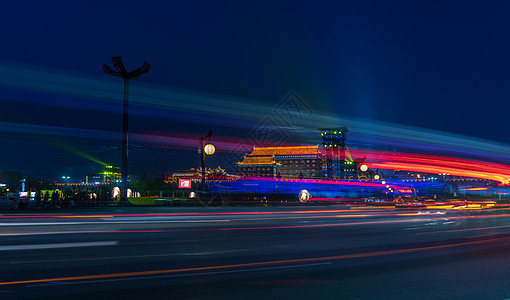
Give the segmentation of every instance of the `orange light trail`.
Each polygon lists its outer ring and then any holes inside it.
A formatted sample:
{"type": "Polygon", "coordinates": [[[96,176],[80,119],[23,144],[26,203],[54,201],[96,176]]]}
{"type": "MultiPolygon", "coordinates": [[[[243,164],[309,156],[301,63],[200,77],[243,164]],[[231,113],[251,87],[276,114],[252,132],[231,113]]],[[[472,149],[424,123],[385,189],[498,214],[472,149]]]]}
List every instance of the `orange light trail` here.
{"type": "Polygon", "coordinates": [[[480,187],[476,188],[470,188],[462,189],[465,191],[480,191],[487,190],[490,188],[488,187],[480,187]]]}
{"type": "Polygon", "coordinates": [[[510,184],[510,166],[503,164],[441,156],[394,152],[363,149],[351,149],[350,154],[353,159],[359,161],[364,161],[368,167],[375,169],[386,169],[428,173],[433,174],[445,174],[456,176],[477,178],[498,181],[504,184],[510,184]]]}
{"type": "Polygon", "coordinates": [[[401,254],[420,252],[456,247],[482,244],[502,241],[510,239],[510,237],[502,237],[493,239],[481,240],[433,246],[380,251],[333,256],[308,258],[287,260],[267,261],[225,265],[198,267],[159,270],[117,273],[102,274],[62,277],[4,282],[0,282],[0,285],[10,285],[34,283],[62,281],[71,281],[97,279],[130,277],[137,276],[180,273],[199,271],[227,269],[270,265],[285,264],[301,263],[323,261],[361,258],[401,254]]]}

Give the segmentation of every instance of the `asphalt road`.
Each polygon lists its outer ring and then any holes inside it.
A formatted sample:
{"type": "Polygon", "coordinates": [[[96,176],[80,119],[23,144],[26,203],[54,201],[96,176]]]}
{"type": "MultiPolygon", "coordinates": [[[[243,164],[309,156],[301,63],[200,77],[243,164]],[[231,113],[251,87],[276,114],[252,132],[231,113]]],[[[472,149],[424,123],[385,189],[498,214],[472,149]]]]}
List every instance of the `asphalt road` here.
{"type": "Polygon", "coordinates": [[[348,209],[336,206],[319,207],[253,208],[112,208],[108,209],[0,212],[0,299],[296,299],[510,299],[510,215],[505,211],[444,211],[379,209],[369,208],[348,209]]]}

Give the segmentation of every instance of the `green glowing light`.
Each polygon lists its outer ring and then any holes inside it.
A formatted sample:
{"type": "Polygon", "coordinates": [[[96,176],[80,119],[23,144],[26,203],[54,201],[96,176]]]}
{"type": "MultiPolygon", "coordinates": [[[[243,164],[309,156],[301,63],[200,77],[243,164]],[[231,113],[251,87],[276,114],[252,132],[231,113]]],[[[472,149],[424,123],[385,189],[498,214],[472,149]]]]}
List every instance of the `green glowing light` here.
{"type": "Polygon", "coordinates": [[[42,140],[54,147],[62,149],[77,156],[99,164],[104,166],[108,165],[106,163],[86,152],[74,145],[68,142],[67,142],[60,138],[53,136],[48,135],[43,138],[39,137],[42,140]]]}

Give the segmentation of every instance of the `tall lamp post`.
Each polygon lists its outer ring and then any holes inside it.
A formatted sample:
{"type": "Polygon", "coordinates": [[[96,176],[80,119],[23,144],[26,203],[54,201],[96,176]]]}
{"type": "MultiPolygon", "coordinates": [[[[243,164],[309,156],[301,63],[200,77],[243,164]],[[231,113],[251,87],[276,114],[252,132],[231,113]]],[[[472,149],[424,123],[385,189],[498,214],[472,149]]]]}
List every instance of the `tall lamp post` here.
{"type": "Polygon", "coordinates": [[[202,179],[201,181],[203,187],[205,184],[205,161],[206,153],[205,148],[207,141],[211,138],[212,134],[212,132],[213,131],[209,130],[208,134],[200,139],[201,145],[200,152],[201,156],[202,172],[202,179]]]}
{"type": "Polygon", "coordinates": [[[108,75],[122,78],[124,82],[124,92],[123,115],[123,135],[121,152],[122,150],[122,164],[121,169],[122,179],[121,199],[127,203],[127,199],[128,161],[128,98],[129,80],[134,79],[138,79],[142,74],[146,73],[150,70],[151,66],[150,64],[146,62],[134,71],[128,72],[122,62],[122,56],[112,57],[112,63],[116,71],[112,70],[107,64],[103,64],[103,71],[108,75]]]}
{"type": "Polygon", "coordinates": [[[202,174],[201,184],[204,200],[206,197],[206,188],[205,184],[206,180],[205,159],[206,155],[210,155],[214,154],[215,150],[215,147],[211,144],[207,144],[212,135],[212,131],[210,129],[208,133],[206,136],[200,138],[201,146],[199,149],[199,152],[201,156],[202,174]]]}

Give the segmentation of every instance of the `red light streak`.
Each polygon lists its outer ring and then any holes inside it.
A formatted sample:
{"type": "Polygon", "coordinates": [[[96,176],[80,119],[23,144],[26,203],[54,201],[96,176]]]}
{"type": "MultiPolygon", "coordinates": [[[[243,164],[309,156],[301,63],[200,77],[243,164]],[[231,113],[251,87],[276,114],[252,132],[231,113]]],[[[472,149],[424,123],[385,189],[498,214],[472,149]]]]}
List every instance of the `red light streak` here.
{"type": "MultiPolygon", "coordinates": [[[[453,176],[468,177],[492,180],[506,184],[510,184],[510,166],[502,164],[442,156],[415,154],[400,152],[381,151],[368,149],[350,149],[349,153],[352,158],[359,162],[364,162],[369,168],[378,169],[394,169],[415,172],[438,174],[448,173],[453,176]]],[[[197,134],[188,134],[166,133],[163,135],[157,136],[141,134],[134,134],[133,138],[151,143],[163,147],[194,149],[199,135],[197,134]]],[[[253,141],[246,139],[239,140],[239,138],[220,136],[215,137],[215,145],[218,151],[230,151],[236,148],[240,151],[245,152],[250,151],[254,146],[253,141]]],[[[327,156],[336,156],[326,149],[320,149],[321,154],[327,156]]]]}
{"type": "Polygon", "coordinates": [[[261,177],[243,177],[244,180],[262,181],[281,182],[291,182],[311,184],[341,185],[346,186],[354,186],[365,187],[382,188],[387,189],[388,187],[397,190],[402,189],[407,190],[407,188],[393,184],[384,184],[377,182],[373,181],[365,182],[367,181],[349,180],[340,180],[316,179],[291,179],[283,178],[261,177]]]}
{"type": "Polygon", "coordinates": [[[470,177],[498,181],[504,184],[510,184],[510,166],[502,164],[442,156],[415,154],[400,152],[395,152],[361,149],[351,149],[350,154],[353,159],[357,161],[364,161],[371,169],[380,169],[401,170],[413,172],[419,172],[435,174],[446,174],[454,176],[465,177],[470,177]]]}
{"type": "Polygon", "coordinates": [[[284,210],[280,211],[270,211],[228,212],[194,213],[158,213],[136,214],[123,214],[101,215],[18,215],[0,216],[0,219],[35,218],[89,218],[114,219],[117,217],[161,217],[184,216],[188,216],[192,217],[196,216],[201,217],[211,216],[248,215],[263,215],[286,214],[302,214],[325,213],[350,212],[350,209],[341,209],[339,210],[298,210],[288,211],[284,210]]]}

